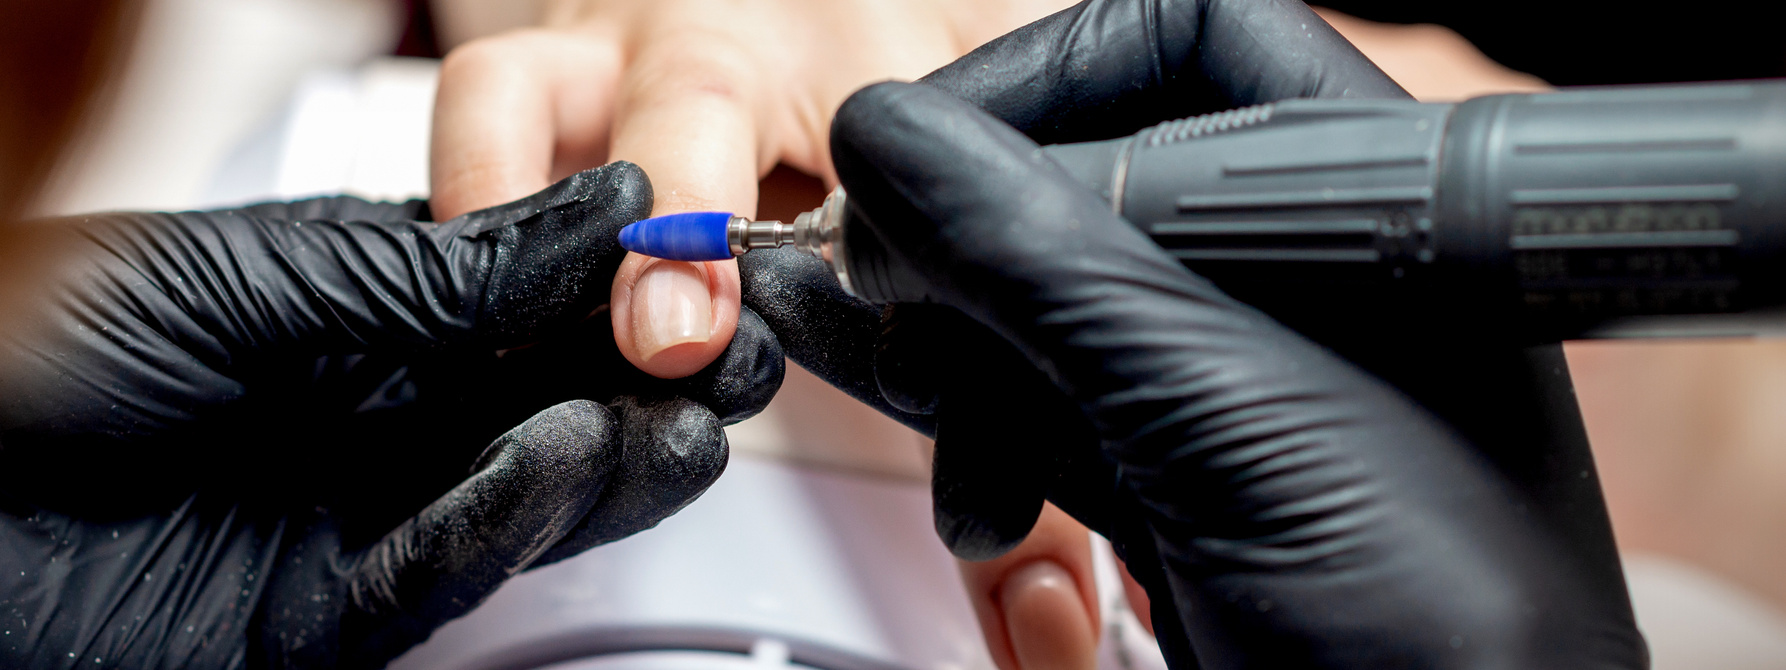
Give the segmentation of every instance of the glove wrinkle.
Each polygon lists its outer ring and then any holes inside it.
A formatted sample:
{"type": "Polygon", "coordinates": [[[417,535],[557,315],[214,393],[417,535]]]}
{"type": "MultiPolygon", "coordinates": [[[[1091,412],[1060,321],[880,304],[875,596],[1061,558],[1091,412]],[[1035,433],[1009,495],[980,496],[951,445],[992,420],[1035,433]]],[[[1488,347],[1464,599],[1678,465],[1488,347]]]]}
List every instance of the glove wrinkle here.
{"type": "Polygon", "coordinates": [[[278,220],[323,220],[390,221],[405,220],[428,222],[434,220],[427,200],[413,199],[401,202],[369,201],[351,196],[323,196],[291,201],[280,201],[252,204],[239,209],[242,213],[259,218],[278,220]]]}
{"type": "Polygon", "coordinates": [[[161,515],[89,526],[18,501],[7,502],[0,518],[0,558],[9,566],[33,566],[0,572],[0,627],[12,633],[0,639],[0,656],[8,667],[126,667],[130,668],[241,667],[240,646],[227,643],[244,632],[233,618],[233,608],[253,608],[263,597],[264,578],[285,531],[282,524],[253,522],[249,513],[201,494],[190,496],[161,515]],[[66,625],[70,621],[87,622],[80,626],[66,625]]]}

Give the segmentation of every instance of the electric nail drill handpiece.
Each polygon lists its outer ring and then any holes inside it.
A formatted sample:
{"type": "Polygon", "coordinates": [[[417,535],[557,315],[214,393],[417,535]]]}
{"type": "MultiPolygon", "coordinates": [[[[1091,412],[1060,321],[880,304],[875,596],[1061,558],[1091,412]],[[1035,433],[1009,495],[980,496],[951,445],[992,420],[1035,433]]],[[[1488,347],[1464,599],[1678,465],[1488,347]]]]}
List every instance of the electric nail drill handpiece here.
{"type": "MultiPolygon", "coordinates": [[[[1454,104],[1359,100],[1290,100],[1167,122],[1119,139],[1044,147],[1056,162],[1110,202],[1114,210],[1191,268],[1249,302],[1286,296],[1419,289],[1448,301],[1471,300],[1578,329],[1624,315],[1736,312],[1786,304],[1786,81],[1601,88],[1482,97],[1454,104]]],[[[924,301],[923,295],[895,277],[875,236],[856,226],[841,189],[791,223],[752,221],[720,212],[649,218],[622,230],[620,243],[631,251],[680,260],[715,260],[787,244],[828,261],[850,293],[875,303],[924,301]]]]}

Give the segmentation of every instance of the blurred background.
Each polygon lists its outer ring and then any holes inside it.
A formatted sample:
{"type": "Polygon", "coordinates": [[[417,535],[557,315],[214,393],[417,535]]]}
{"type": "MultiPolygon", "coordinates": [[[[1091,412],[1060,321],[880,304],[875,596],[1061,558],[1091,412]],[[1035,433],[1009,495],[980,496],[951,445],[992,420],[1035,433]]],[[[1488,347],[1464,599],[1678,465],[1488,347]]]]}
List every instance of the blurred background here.
{"type": "MultiPolygon", "coordinates": [[[[952,562],[930,530],[926,441],[792,369],[783,392],[769,411],[728,431],[738,458],[711,493],[658,529],[516,579],[473,614],[448,626],[397,663],[408,668],[532,667],[537,659],[564,661],[554,668],[675,667],[775,667],[800,645],[834,654],[839,667],[991,668],[952,562]],[[751,657],[619,654],[605,641],[648,633],[745,637],[753,640],[751,657]]],[[[438,55],[467,40],[538,21],[542,2],[519,0],[148,0],[124,80],[39,210],[45,214],[117,209],[190,209],[343,191],[379,200],[427,197],[429,128],[438,55]]],[[[1658,669],[1786,668],[1786,341],[1748,340],[1580,341],[1567,348],[1637,609],[1658,669]]],[[[1786,10],[1775,3],[1701,2],[1689,7],[1650,2],[1331,0],[1323,14],[1409,90],[1426,101],[1563,86],[1786,76],[1786,46],[1776,33],[1786,10]]],[[[1107,667],[1157,667],[1157,654],[1126,611],[1108,561],[1099,566],[1108,633],[1101,658],[1107,667]]],[[[761,216],[770,218],[815,205],[824,192],[815,180],[781,167],[765,181],[761,216]]]]}

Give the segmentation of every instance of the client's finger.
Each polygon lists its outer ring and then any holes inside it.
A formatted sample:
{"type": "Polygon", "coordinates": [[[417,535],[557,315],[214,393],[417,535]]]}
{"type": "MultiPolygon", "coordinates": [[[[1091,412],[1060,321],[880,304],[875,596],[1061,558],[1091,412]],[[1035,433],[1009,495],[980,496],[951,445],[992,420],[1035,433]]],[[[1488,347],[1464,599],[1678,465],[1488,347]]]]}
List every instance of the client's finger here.
{"type": "Polygon", "coordinates": [[[1155,634],[1151,610],[1151,600],[1145,589],[1127,569],[1126,565],[1119,557],[1115,559],[1119,570],[1124,596],[1128,607],[1135,615],[1140,624],[1147,633],[1151,635],[1155,634]]]}
{"type": "Polygon", "coordinates": [[[961,573],[994,661],[1001,670],[1094,669],[1100,624],[1087,529],[1051,504],[1046,506],[1028,538],[1005,556],[985,562],[959,562],[961,573]]]}
{"type": "Polygon", "coordinates": [[[528,29],[474,41],[457,48],[443,60],[435,105],[430,161],[432,210],[436,220],[446,220],[467,212],[510,201],[538,191],[559,178],[606,162],[608,131],[612,118],[613,91],[622,65],[622,53],[615,41],[528,29]]]}
{"type": "MultiPolygon", "coordinates": [[[[746,216],[755,215],[757,178],[764,169],[752,93],[761,90],[747,50],[732,43],[729,35],[686,28],[672,34],[649,33],[621,83],[611,157],[640,163],[652,180],[656,197],[655,216],[686,211],[724,211],[746,216]]],[[[695,373],[717,357],[732,338],[739,311],[739,276],[735,261],[685,263],[631,255],[615,277],[611,301],[615,340],[625,358],[641,369],[658,377],[675,378],[695,373]]]]}

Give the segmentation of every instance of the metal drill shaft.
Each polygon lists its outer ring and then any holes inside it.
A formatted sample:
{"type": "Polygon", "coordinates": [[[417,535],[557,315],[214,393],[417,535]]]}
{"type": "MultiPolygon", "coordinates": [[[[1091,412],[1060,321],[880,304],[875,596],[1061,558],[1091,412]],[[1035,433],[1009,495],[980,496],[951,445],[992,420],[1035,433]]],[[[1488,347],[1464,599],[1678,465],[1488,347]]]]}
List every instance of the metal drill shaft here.
{"type": "Polygon", "coordinates": [[[754,221],[741,217],[732,217],[727,228],[727,238],[732,254],[736,256],[758,249],[771,249],[791,245],[801,252],[832,262],[832,248],[838,243],[841,232],[841,218],[843,211],[844,196],[840,188],[828,197],[822,207],[799,214],[791,224],[778,221],[754,221]]]}
{"type": "Polygon", "coordinates": [[[792,224],[775,221],[754,221],[741,217],[732,217],[726,228],[727,241],[733,256],[740,256],[752,250],[777,248],[790,245],[800,252],[823,260],[829,264],[846,291],[852,291],[843,252],[842,230],[846,199],[844,191],[840,187],[828,195],[821,207],[799,214],[792,224]]]}
{"type": "Polygon", "coordinates": [[[796,226],[777,221],[752,221],[743,217],[733,217],[728,226],[728,240],[732,253],[736,256],[755,249],[771,249],[796,243],[796,226]]]}

